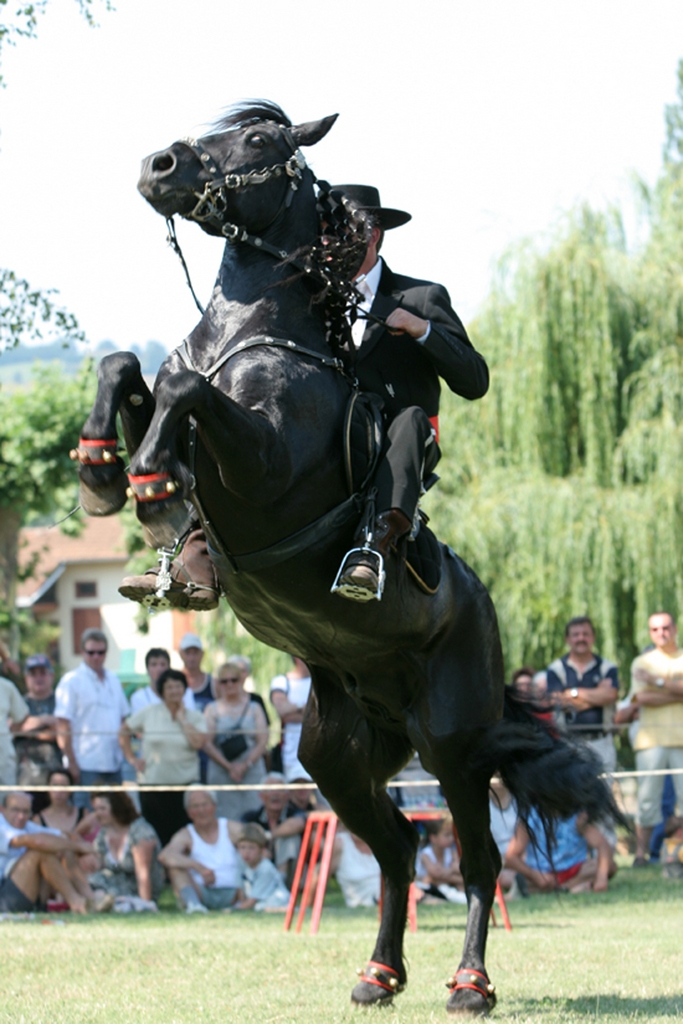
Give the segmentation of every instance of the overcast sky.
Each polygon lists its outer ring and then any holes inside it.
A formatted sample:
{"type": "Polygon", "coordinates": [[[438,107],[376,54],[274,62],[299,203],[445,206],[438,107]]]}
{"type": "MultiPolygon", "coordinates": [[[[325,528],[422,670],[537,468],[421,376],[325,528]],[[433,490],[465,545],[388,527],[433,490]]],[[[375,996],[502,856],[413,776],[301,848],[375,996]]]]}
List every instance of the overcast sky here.
{"type": "MultiPolygon", "coordinates": [[[[37,286],[58,288],[61,303],[75,312],[93,344],[108,338],[122,348],[154,338],[174,348],[195,325],[197,314],[175,257],[166,247],[164,223],[135,191],[141,157],[187,134],[200,133],[229,103],[252,96],[276,100],[296,123],[339,112],[337,125],[307,156],[317,174],[334,182],[374,183],[386,205],[411,210],[414,221],[386,237],[385,258],[398,271],[443,282],[465,321],[473,317],[487,292],[493,265],[510,241],[547,230],[562,212],[583,199],[601,207],[613,200],[627,201],[633,171],[653,183],[660,168],[664,105],[675,100],[676,66],[683,53],[683,4],[678,0],[477,0],[421,0],[417,3],[347,0],[342,4],[303,0],[239,3],[229,0],[115,0],[116,11],[99,10],[100,28],[88,29],[73,0],[50,0],[36,41],[23,40],[3,57],[7,88],[0,95],[0,261],[37,286]]],[[[220,258],[221,244],[187,223],[177,227],[200,297],[207,300],[220,258]]]]}

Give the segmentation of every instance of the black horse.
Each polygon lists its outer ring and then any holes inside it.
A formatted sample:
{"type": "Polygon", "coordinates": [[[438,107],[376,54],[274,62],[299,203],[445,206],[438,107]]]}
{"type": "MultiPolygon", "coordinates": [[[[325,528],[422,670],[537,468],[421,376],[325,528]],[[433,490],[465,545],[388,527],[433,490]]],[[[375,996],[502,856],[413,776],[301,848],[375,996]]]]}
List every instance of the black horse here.
{"type": "Polygon", "coordinates": [[[322,139],[336,118],[294,126],[274,103],[233,109],[208,137],[178,142],[144,160],[139,188],[157,212],[168,218],[177,213],[228,239],[210,305],[189,338],[163,364],[152,395],[143,381],[137,358],[126,352],[108,357],[100,363],[98,396],[79,445],[82,504],[90,514],[107,515],[123,507],[128,482],[116,446],[116,415],[120,412],[139,517],[152,546],[173,544],[186,526],[188,498],[197,509],[227,599],[246,628],[263,642],[306,659],[313,676],[299,756],[342,821],[369,844],[382,868],[385,895],[378,937],[367,970],[352,992],[354,1003],[388,1002],[407,983],[402,951],[408,892],[414,869],[418,833],[386,794],[386,784],[418,750],[424,766],[439,778],[458,832],[468,904],[466,939],[447,1007],[453,1013],[486,1014],[496,1001],[484,964],[488,920],[501,860],[489,832],[488,791],[491,774],[499,769],[524,814],[533,802],[547,819],[587,808],[596,816],[611,804],[594,762],[550,734],[529,711],[504,694],[503,664],[495,611],[486,590],[469,567],[449,547],[439,546],[441,581],[433,595],[418,589],[406,567],[403,548],[391,555],[383,601],[361,606],[329,593],[341,556],[351,545],[361,512],[358,500],[349,494],[342,447],[342,425],[353,386],[342,362],[331,349],[328,304],[313,301],[322,286],[302,255],[314,250],[321,231],[313,177],[299,150],[322,139]]]}

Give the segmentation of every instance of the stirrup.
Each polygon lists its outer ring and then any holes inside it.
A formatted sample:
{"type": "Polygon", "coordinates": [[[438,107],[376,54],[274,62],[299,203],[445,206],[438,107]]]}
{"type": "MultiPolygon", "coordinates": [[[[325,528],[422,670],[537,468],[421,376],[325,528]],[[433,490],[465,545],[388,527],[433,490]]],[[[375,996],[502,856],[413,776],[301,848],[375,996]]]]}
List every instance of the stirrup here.
{"type": "Polygon", "coordinates": [[[343,597],[363,603],[373,600],[381,601],[386,577],[384,566],[384,559],[381,553],[365,545],[366,546],[351,548],[344,557],[334,581],[330,589],[330,593],[338,593],[343,597]],[[341,582],[344,573],[351,556],[360,553],[376,561],[375,573],[378,579],[377,591],[374,592],[353,582],[341,582]]]}

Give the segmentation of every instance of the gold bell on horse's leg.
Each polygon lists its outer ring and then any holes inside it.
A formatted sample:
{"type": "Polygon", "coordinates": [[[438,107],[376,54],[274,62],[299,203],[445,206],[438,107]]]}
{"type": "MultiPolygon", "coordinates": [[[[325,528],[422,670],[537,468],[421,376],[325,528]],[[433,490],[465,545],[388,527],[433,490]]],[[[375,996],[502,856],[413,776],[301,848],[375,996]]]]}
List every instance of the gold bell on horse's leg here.
{"type": "Polygon", "coordinates": [[[105,449],[102,453],[102,458],[105,463],[110,463],[115,460],[115,454],[105,449]]]}
{"type": "Polygon", "coordinates": [[[76,448],[70,450],[69,454],[69,458],[73,461],[74,461],[78,460],[79,456],[79,450],[76,448]]]}

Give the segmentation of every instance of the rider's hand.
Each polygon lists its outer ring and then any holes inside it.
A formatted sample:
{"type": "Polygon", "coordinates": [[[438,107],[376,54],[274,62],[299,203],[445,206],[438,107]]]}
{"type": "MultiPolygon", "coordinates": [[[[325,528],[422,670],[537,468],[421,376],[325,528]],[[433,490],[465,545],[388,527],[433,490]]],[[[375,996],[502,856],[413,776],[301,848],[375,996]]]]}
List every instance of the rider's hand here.
{"type": "Polygon", "coordinates": [[[396,308],[387,318],[385,322],[388,330],[393,334],[405,333],[416,339],[421,338],[426,333],[429,326],[429,321],[421,318],[410,312],[401,308],[396,308]]]}

